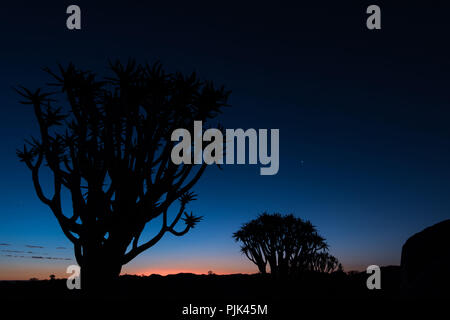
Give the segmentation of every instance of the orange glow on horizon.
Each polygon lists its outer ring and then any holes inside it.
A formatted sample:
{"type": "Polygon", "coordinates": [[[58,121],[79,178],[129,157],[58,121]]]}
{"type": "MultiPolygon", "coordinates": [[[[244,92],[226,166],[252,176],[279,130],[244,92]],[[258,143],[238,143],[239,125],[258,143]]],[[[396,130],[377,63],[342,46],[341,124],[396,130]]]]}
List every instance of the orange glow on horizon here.
{"type": "MultiPolygon", "coordinates": [[[[165,262],[152,267],[148,266],[128,265],[122,269],[121,275],[129,275],[148,276],[154,274],[158,274],[163,276],[184,273],[190,273],[199,275],[206,274],[211,270],[215,274],[219,275],[238,274],[253,274],[258,272],[256,266],[249,262],[239,263],[228,261],[215,261],[214,263],[205,261],[188,262],[168,263],[169,267],[165,267],[165,262]]],[[[67,278],[68,274],[65,272],[68,265],[63,264],[53,265],[49,265],[41,263],[35,263],[28,265],[18,263],[14,263],[10,265],[0,265],[0,280],[27,280],[34,278],[41,280],[49,279],[49,275],[53,274],[58,278],[67,278]]],[[[367,266],[352,264],[354,265],[344,265],[344,271],[365,271],[367,266]]]]}
{"type": "MultiPolygon", "coordinates": [[[[181,273],[189,273],[199,275],[209,274],[208,273],[209,270],[205,270],[205,268],[197,269],[183,269],[167,268],[165,269],[151,269],[133,272],[132,273],[126,272],[122,272],[121,275],[125,275],[125,274],[129,275],[148,276],[155,274],[164,276],[169,275],[173,275],[181,273]]],[[[244,271],[229,270],[223,269],[225,270],[210,270],[215,274],[219,275],[238,274],[250,274],[257,273],[257,270],[242,270],[244,271]]]]}

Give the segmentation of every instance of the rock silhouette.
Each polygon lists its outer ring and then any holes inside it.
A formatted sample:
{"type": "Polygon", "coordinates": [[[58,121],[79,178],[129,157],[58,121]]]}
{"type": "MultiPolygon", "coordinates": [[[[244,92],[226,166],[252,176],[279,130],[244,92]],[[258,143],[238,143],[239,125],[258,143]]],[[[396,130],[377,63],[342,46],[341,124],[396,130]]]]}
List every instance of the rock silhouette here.
{"type": "Polygon", "coordinates": [[[450,219],[433,225],[410,237],[403,246],[401,258],[402,278],[403,285],[408,294],[415,295],[438,296],[449,295],[448,292],[450,264],[450,219]]]}

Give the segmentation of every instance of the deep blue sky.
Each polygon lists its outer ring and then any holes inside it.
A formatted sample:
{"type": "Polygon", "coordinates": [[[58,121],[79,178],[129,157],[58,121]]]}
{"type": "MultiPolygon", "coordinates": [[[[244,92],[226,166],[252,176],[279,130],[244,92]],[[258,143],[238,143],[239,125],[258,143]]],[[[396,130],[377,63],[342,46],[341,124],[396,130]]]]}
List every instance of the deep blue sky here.
{"type": "MultiPolygon", "coordinates": [[[[289,213],[311,220],[328,240],[332,253],[339,258],[347,269],[361,269],[371,264],[399,264],[402,243],[410,236],[427,226],[449,217],[450,208],[449,89],[450,62],[448,6],[438,0],[432,5],[398,1],[394,4],[377,1],[382,11],[382,30],[368,31],[365,26],[367,2],[346,4],[329,1],[312,6],[279,4],[212,2],[208,4],[193,2],[159,4],[140,1],[109,2],[63,1],[57,4],[17,1],[0,7],[0,137],[1,167],[0,194],[0,243],[11,244],[0,249],[22,251],[27,244],[44,246],[32,252],[58,257],[73,258],[69,241],[64,238],[52,214],[35,196],[28,169],[16,159],[15,151],[37,128],[31,109],[21,105],[11,87],[20,84],[32,88],[42,86],[48,79],[41,68],[71,61],[81,67],[90,68],[101,75],[105,73],[108,59],[135,57],[140,62],[160,60],[168,70],[190,72],[195,70],[205,79],[210,79],[232,90],[230,105],[220,120],[228,128],[280,128],[280,172],[275,176],[259,176],[259,166],[225,166],[223,171],[211,167],[195,188],[200,198],[190,206],[196,214],[205,216],[205,220],[184,238],[167,237],[125,268],[126,272],[180,271],[257,272],[240,254],[238,245],[230,238],[240,225],[263,211],[289,213]],[[65,28],[65,8],[70,4],[78,4],[82,10],[82,31],[70,31],[65,28]]],[[[11,278],[17,270],[22,270],[21,277],[53,273],[62,274],[70,262],[6,257],[6,250],[0,253],[0,279],[11,278]]]]}

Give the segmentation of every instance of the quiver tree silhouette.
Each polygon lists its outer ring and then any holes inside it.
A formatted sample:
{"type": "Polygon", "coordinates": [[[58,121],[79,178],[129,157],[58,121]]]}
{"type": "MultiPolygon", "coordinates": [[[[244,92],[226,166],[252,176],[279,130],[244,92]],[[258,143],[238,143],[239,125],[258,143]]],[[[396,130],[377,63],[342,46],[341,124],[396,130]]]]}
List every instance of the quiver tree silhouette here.
{"type": "Polygon", "coordinates": [[[118,276],[123,266],[145,250],[153,246],[168,232],[178,236],[184,235],[203,218],[185,212],[188,203],[196,199],[196,195],[190,191],[205,171],[207,165],[173,164],[171,160],[171,151],[176,142],[171,142],[171,132],[178,128],[186,128],[193,135],[193,120],[207,121],[217,116],[225,105],[229,94],[223,87],[217,88],[209,81],[200,81],[195,73],[185,76],[180,73],[165,73],[159,63],[140,65],[131,60],[125,65],[119,62],[109,63],[113,76],[98,80],[94,73],[78,69],[71,63],[65,68],[59,64],[59,72],[44,69],[55,82],[48,85],[58,90],[53,92],[33,91],[20,86],[16,90],[24,99],[21,103],[32,106],[39,125],[40,137],[27,141],[22,150],[16,151],[19,157],[31,170],[33,182],[38,198],[51,209],[64,233],[74,246],[76,260],[81,268],[81,285],[83,290],[90,290],[102,287],[118,276]],[[52,198],[45,195],[39,180],[39,173],[43,164],[50,169],[53,177],[54,190],[52,198]],[[160,231],[150,239],[140,242],[140,237],[147,223],[157,218],[162,220],[160,231]],[[71,216],[64,215],[61,204],[61,191],[63,187],[70,191],[73,211],[71,216]],[[168,210],[177,199],[180,206],[174,215],[169,215],[168,210]],[[175,228],[181,219],[185,225],[180,231],[175,228]]]}
{"type": "Polygon", "coordinates": [[[258,218],[244,224],[238,231],[233,234],[233,238],[237,241],[242,243],[241,250],[247,257],[251,261],[257,265],[259,272],[265,274],[267,264],[269,264],[271,274],[276,278],[298,275],[305,271],[331,272],[342,268],[337,259],[328,253],[328,246],[324,238],[319,235],[316,229],[310,222],[295,217],[291,214],[287,215],[262,213],[258,218]]]}
{"type": "Polygon", "coordinates": [[[343,271],[343,268],[341,263],[339,263],[338,259],[327,252],[322,251],[324,252],[319,252],[313,255],[309,270],[314,271],[329,273],[336,271],[343,271]]]}

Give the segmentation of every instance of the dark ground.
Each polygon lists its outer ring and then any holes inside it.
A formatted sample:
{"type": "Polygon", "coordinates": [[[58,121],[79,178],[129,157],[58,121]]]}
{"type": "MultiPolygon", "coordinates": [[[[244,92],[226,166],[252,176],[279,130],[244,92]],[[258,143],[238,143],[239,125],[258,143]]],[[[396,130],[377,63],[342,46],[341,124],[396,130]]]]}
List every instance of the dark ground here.
{"type": "MultiPolygon", "coordinates": [[[[397,277],[397,267],[383,268],[384,284],[383,290],[368,290],[366,286],[366,280],[369,275],[365,273],[335,273],[331,274],[311,273],[297,279],[275,280],[268,275],[264,276],[259,274],[205,275],[200,275],[185,273],[163,276],[157,275],[145,276],[123,275],[101,298],[106,299],[140,299],[184,301],[188,295],[190,301],[224,301],[230,298],[237,300],[248,300],[248,299],[273,301],[282,300],[295,300],[299,298],[316,299],[353,299],[378,298],[396,298],[399,294],[399,285],[397,277]]],[[[66,279],[57,279],[55,280],[16,281],[0,281],[0,291],[3,298],[16,299],[76,299],[82,299],[84,295],[78,290],[68,290],[66,286],[66,279]]]]}
{"type": "Polygon", "coordinates": [[[367,290],[366,281],[369,275],[364,272],[323,274],[311,273],[301,278],[281,281],[257,274],[251,275],[236,274],[232,275],[205,275],[181,274],[164,276],[156,275],[145,277],[124,275],[100,297],[87,297],[78,290],[67,290],[65,279],[30,281],[0,281],[1,301],[22,302],[32,301],[47,305],[78,305],[91,302],[99,302],[111,309],[125,304],[132,304],[167,316],[159,319],[197,319],[210,318],[207,316],[182,316],[182,309],[190,304],[197,306],[217,306],[217,309],[225,309],[227,304],[246,304],[268,305],[268,315],[242,315],[233,317],[229,315],[216,315],[213,319],[279,319],[281,313],[296,314],[310,308],[319,308],[323,312],[329,312],[338,306],[343,310],[350,310],[357,305],[378,306],[382,304],[409,304],[419,298],[433,298],[440,297],[434,292],[425,292],[420,296],[414,295],[402,287],[400,266],[381,267],[381,290],[367,290]]]}

